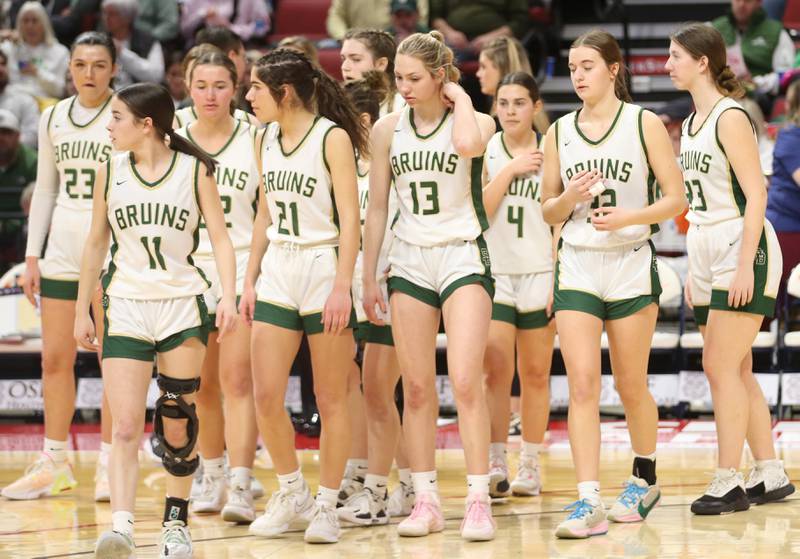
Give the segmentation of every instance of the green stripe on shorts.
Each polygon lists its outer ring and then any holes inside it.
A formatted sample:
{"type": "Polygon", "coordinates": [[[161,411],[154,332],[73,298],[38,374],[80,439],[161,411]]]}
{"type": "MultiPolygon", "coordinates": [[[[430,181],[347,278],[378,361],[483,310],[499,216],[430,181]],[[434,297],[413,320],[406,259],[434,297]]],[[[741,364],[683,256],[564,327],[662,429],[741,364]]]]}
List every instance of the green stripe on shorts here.
{"type": "Polygon", "coordinates": [[[299,331],[303,331],[303,322],[297,310],[291,309],[263,301],[257,300],[255,305],[254,314],[254,321],[263,322],[287,329],[299,331]]]}
{"type": "Polygon", "coordinates": [[[516,326],[517,320],[517,312],[515,307],[506,304],[493,302],[492,307],[492,313],[491,320],[505,322],[516,326]]]}
{"type": "Polygon", "coordinates": [[[367,333],[366,342],[372,344],[379,344],[393,347],[394,344],[391,326],[387,325],[381,326],[370,324],[367,333]]]}
{"type": "Polygon", "coordinates": [[[433,290],[419,286],[401,277],[393,276],[388,278],[388,289],[390,296],[394,291],[403,293],[433,307],[440,308],[440,302],[439,295],[433,290]]]}
{"type": "Polygon", "coordinates": [[[40,296],[49,298],[76,301],[78,293],[78,281],[68,280],[59,280],[40,277],[40,296]]]}
{"type": "Polygon", "coordinates": [[[447,299],[459,288],[467,285],[478,284],[482,286],[487,292],[490,298],[493,298],[494,294],[494,281],[491,276],[480,274],[470,274],[470,275],[457,279],[444,288],[440,297],[441,303],[443,306],[447,299]]]}
{"type": "Polygon", "coordinates": [[[545,309],[533,311],[517,313],[516,325],[518,329],[535,329],[545,327],[548,325],[551,319],[547,314],[545,309]]]}
{"type": "Polygon", "coordinates": [[[353,332],[355,340],[358,342],[366,342],[368,334],[371,324],[367,321],[361,321],[356,324],[353,332]]]}
{"type": "MultiPolygon", "coordinates": [[[[322,313],[320,312],[301,316],[300,318],[302,322],[304,332],[308,335],[312,335],[319,334],[324,332],[324,324],[322,321],[322,313]]],[[[351,308],[350,318],[346,328],[355,328],[357,324],[356,316],[354,310],[351,308]]]]}

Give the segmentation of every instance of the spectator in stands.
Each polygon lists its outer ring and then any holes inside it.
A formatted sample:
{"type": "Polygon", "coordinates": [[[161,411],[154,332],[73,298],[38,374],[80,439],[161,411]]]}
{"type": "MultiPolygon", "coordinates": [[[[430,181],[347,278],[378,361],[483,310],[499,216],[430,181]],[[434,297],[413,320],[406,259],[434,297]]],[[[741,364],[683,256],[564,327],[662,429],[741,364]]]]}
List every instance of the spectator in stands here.
{"type": "Polygon", "coordinates": [[[179,18],[180,14],[177,0],[139,0],[139,11],[134,23],[134,28],[148,32],[156,40],[163,44],[171,42],[180,37],[179,18]]]}
{"type": "Polygon", "coordinates": [[[426,25],[420,23],[420,16],[416,0],[392,0],[390,6],[390,18],[391,24],[385,29],[394,36],[398,44],[407,37],[415,32],[426,33],[430,30],[426,25]]]}
{"type": "Polygon", "coordinates": [[[319,66],[319,59],[317,49],[313,42],[303,36],[297,35],[283,38],[278,44],[278,48],[287,48],[305,55],[315,66],[319,66]]]}
{"type": "Polygon", "coordinates": [[[38,139],[38,132],[39,108],[33,97],[23,91],[19,91],[15,86],[9,86],[8,58],[4,52],[0,51],[0,109],[6,109],[18,118],[22,143],[32,148],[36,147],[38,139]]]}
{"type": "Polygon", "coordinates": [[[51,0],[43,3],[46,7],[54,32],[60,43],[70,45],[81,32],[93,29],[97,21],[101,0],[51,0]]]}
{"type": "Polygon", "coordinates": [[[115,79],[115,85],[118,89],[133,83],[146,81],[159,83],[164,77],[164,58],[161,46],[149,32],[135,28],[133,24],[138,13],[138,5],[137,0],[102,0],[102,19],[104,28],[113,39],[117,50],[117,61],[118,69],[115,79]]]}
{"type": "Polygon", "coordinates": [[[0,212],[6,212],[21,211],[19,200],[20,195],[25,186],[36,178],[37,152],[20,142],[20,125],[19,120],[12,112],[0,108],[0,194],[0,212]]]}
{"type": "Polygon", "coordinates": [[[183,54],[178,51],[170,53],[166,66],[164,84],[167,88],[174,103],[175,109],[179,109],[188,98],[188,92],[184,73],[183,62],[183,54]]]}
{"type": "MultiPolygon", "coordinates": [[[[766,216],[775,230],[783,256],[783,273],[780,291],[782,299],[786,281],[792,269],[800,263],[800,81],[795,81],[787,90],[787,118],[785,127],[778,133],[773,154],[773,173],[771,177],[767,203],[766,216]]],[[[778,310],[783,307],[779,303],[778,310]]]]}
{"type": "Polygon", "coordinates": [[[20,202],[23,189],[36,178],[37,155],[36,151],[20,143],[20,130],[19,121],[14,114],[6,110],[0,110],[0,212],[7,214],[0,221],[0,270],[4,270],[20,260],[21,235],[23,230],[24,219],[20,202]],[[13,214],[17,214],[16,219],[13,214]]]}
{"type": "Polygon", "coordinates": [[[756,97],[764,113],[770,115],[772,103],[778,92],[781,73],[791,69],[794,60],[795,50],[792,40],[779,21],[769,18],[761,5],[761,0],[731,0],[731,8],[726,14],[714,20],[712,24],[722,35],[728,50],[728,62],[737,77],[751,83],[756,92],[756,97]],[[746,68],[737,67],[736,59],[742,59],[746,68]]]}
{"type": "Polygon", "coordinates": [[[264,38],[270,29],[270,14],[272,10],[270,0],[186,0],[184,4],[183,15],[181,22],[181,30],[187,43],[192,43],[197,32],[205,27],[223,27],[229,29],[244,41],[264,38]]]}
{"type": "Polygon", "coordinates": [[[448,45],[459,50],[462,55],[470,53],[474,56],[494,39],[501,37],[513,36],[519,39],[525,35],[529,28],[528,4],[526,0],[431,0],[431,26],[443,34],[448,45]]]}
{"type": "MultiPolygon", "coordinates": [[[[342,40],[349,29],[354,28],[377,29],[386,29],[392,23],[390,19],[390,10],[391,0],[333,0],[329,9],[326,23],[326,27],[329,35],[338,40],[342,40]]],[[[419,0],[416,2],[419,19],[423,24],[427,24],[429,0],[419,0]]]]}
{"type": "Polygon", "coordinates": [[[16,29],[7,35],[7,40],[2,43],[2,49],[8,58],[10,82],[21,90],[37,98],[60,98],[64,96],[65,75],[68,68],[69,52],[66,47],[57,42],[47,14],[42,4],[35,1],[28,1],[23,4],[18,13],[16,21],[16,29]]]}

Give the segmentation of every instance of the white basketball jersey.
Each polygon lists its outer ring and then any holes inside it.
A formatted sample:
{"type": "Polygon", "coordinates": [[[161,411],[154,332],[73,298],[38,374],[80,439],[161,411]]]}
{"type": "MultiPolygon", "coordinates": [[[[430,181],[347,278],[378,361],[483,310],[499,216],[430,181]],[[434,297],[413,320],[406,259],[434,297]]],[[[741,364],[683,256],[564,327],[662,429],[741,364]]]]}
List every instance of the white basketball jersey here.
{"type": "MultiPolygon", "coordinates": [[[[194,106],[189,106],[176,110],[174,114],[175,119],[178,125],[176,128],[183,128],[194,122],[198,119],[194,106]]],[[[249,113],[241,109],[236,108],[233,113],[233,117],[238,120],[242,120],[249,123],[249,113]]]]}
{"type": "Polygon", "coordinates": [[[106,191],[107,216],[112,231],[111,262],[103,281],[105,292],[112,296],[130,299],[153,300],[183,297],[202,294],[211,286],[202,273],[193,263],[192,257],[199,241],[198,173],[206,170],[196,158],[175,151],[169,169],[161,179],[149,184],[139,176],[133,164],[130,151],[113,156],[109,164],[109,174],[106,191]]]}
{"type": "MultiPolygon", "coordinates": [[[[552,235],[550,227],[544,220],[542,215],[540,186],[542,177],[542,168],[537,173],[529,176],[517,176],[510,183],[504,197],[492,219],[485,236],[492,263],[492,272],[500,274],[529,274],[553,270],[553,256],[552,235]]],[[[504,141],[503,132],[498,132],[492,137],[487,146],[484,162],[487,169],[489,182],[496,177],[513,158],[504,141]]],[[[543,145],[542,136],[538,138],[539,150],[543,145]]]]}
{"type": "MultiPolygon", "coordinates": [[[[250,249],[259,182],[259,173],[255,157],[254,140],[256,130],[247,121],[236,121],[231,137],[219,151],[208,154],[217,161],[215,176],[224,213],[227,230],[235,251],[250,249]]],[[[213,256],[211,242],[203,220],[201,218],[200,241],[196,252],[198,256],[213,256]]],[[[188,126],[175,131],[194,142],[188,126]]]]}
{"type": "Polygon", "coordinates": [[[48,131],[54,151],[60,186],[56,202],[57,206],[70,210],[91,212],[92,206],[92,195],[97,167],[111,156],[113,150],[106,127],[111,117],[110,98],[99,108],[92,119],[87,122],[75,122],[72,118],[73,105],[77,102],[77,97],[73,96],[57,103],[48,115],[48,131]]]}
{"type": "Polygon", "coordinates": [[[398,196],[400,213],[394,228],[397,237],[408,243],[420,246],[435,246],[459,240],[475,240],[488,225],[482,202],[481,180],[482,158],[462,158],[455,150],[452,143],[454,117],[448,108],[436,129],[426,136],[418,135],[413,120],[413,108],[407,107],[402,111],[395,128],[390,150],[390,163],[398,196]]]}
{"type": "Polygon", "coordinates": [[[268,239],[272,242],[292,243],[304,246],[337,246],[339,241],[338,214],[336,208],[331,178],[325,155],[324,143],[328,133],[338,126],[326,118],[318,116],[305,136],[295,148],[289,152],[284,151],[281,141],[280,127],[276,122],[268,126],[261,143],[262,169],[266,198],[272,223],[267,230],[268,239]]]}
{"type": "Polygon", "coordinates": [[[694,224],[711,224],[743,216],[746,203],[745,195],[720,142],[717,129],[720,116],[729,109],[744,110],[734,99],[724,97],[719,100],[703,123],[695,123],[695,112],[683,122],[681,140],[680,159],[689,207],[686,220],[694,224]],[[695,132],[691,132],[691,128],[696,128],[695,132]]]}
{"type": "Polygon", "coordinates": [[[581,171],[599,169],[606,181],[606,190],[591,201],[577,204],[562,230],[561,236],[565,242],[575,246],[600,249],[613,247],[645,240],[659,229],[654,225],[633,225],[613,231],[597,231],[591,223],[590,217],[596,208],[613,206],[634,209],[643,208],[653,203],[656,197],[655,177],[648,162],[642,127],[642,107],[627,103],[621,103],[619,110],[608,131],[596,142],[585,137],[579,128],[578,121],[579,110],[561,117],[556,123],[556,138],[559,155],[562,182],[565,187],[573,176],[581,171]]]}
{"type": "MultiPolygon", "coordinates": [[[[392,240],[394,236],[392,229],[393,222],[397,217],[398,205],[396,191],[391,186],[388,195],[388,200],[387,221],[383,241],[379,255],[377,271],[379,277],[383,276],[383,272],[388,266],[388,255],[392,240]]],[[[362,174],[359,169],[358,178],[358,190],[360,213],[362,240],[364,236],[364,228],[369,200],[369,176],[368,172],[362,174]]]]}

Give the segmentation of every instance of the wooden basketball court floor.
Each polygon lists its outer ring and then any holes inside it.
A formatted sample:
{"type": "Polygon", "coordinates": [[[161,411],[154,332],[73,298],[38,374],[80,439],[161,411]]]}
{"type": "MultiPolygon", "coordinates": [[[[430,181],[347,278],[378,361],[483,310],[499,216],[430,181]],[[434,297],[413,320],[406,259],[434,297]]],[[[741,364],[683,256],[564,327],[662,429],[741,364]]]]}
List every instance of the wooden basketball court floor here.
{"type": "MultiPolygon", "coordinates": [[[[345,528],[339,544],[325,546],[304,544],[301,532],[291,533],[280,539],[267,540],[249,535],[245,526],[226,525],[218,515],[191,516],[190,523],[197,558],[232,559],[269,558],[332,558],[485,559],[551,557],[585,558],[628,557],[800,557],[800,496],[795,495],[784,502],[752,508],[746,512],[719,517],[700,517],[690,514],[689,503],[701,494],[715,466],[715,454],[710,434],[714,424],[707,424],[694,431],[701,434],[676,441],[659,440],[658,471],[663,499],[644,524],[611,524],[608,534],[586,540],[558,540],[553,537],[554,528],[565,516],[564,507],[575,500],[575,479],[564,430],[550,430],[548,450],[541,457],[544,492],[535,498],[511,498],[494,504],[493,511],[499,528],[494,542],[468,543],[459,538],[465,488],[462,452],[456,448],[437,449],[437,461],[446,525],[445,532],[422,538],[398,538],[395,518],[387,527],[345,528]]],[[[110,526],[111,512],[109,503],[93,503],[93,478],[96,450],[70,452],[80,486],[71,494],[30,502],[0,501],[0,559],[91,557],[95,538],[110,526]]],[[[163,505],[164,475],[160,466],[142,457],[136,513],[137,558],[157,557],[156,547],[163,505]]],[[[614,443],[614,429],[604,429],[601,477],[604,501],[610,505],[630,471],[630,448],[621,440],[614,443]]],[[[17,477],[35,455],[33,451],[3,450],[0,454],[0,487],[17,477]]],[[[779,454],[796,486],[800,477],[800,445],[792,435],[784,443],[778,438],[779,454]]],[[[318,474],[318,454],[316,450],[299,451],[305,475],[314,488],[318,474]]],[[[272,470],[255,470],[269,494],[277,486],[272,470]]],[[[516,443],[512,442],[509,461],[513,473],[517,460],[516,443]]],[[[266,502],[265,497],[256,503],[260,513],[266,502]]]]}

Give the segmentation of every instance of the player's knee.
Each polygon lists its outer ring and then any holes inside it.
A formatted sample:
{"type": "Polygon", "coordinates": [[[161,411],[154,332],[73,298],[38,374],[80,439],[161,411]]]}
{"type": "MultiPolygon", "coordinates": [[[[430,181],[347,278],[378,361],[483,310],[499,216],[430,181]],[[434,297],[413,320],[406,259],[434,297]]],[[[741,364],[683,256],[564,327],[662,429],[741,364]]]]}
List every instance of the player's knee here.
{"type": "Polygon", "coordinates": [[[435,403],[436,397],[435,387],[432,382],[422,382],[403,379],[404,391],[404,407],[411,411],[423,409],[435,403]]]}
{"type": "Polygon", "coordinates": [[[338,388],[319,386],[319,383],[315,385],[315,396],[317,407],[320,413],[321,417],[329,417],[333,414],[339,413],[347,408],[347,404],[346,391],[338,388]]]}
{"type": "Polygon", "coordinates": [[[241,367],[233,366],[224,380],[224,385],[223,389],[225,397],[240,399],[253,396],[253,384],[249,366],[241,367]]]}
{"type": "Polygon", "coordinates": [[[199,389],[200,379],[179,379],[159,374],[156,382],[163,393],[156,403],[154,415],[154,432],[164,450],[162,461],[166,470],[173,475],[181,477],[193,474],[199,464],[198,456],[191,459],[197,439],[199,424],[194,403],[188,403],[184,396],[194,393],[199,389]]]}
{"type": "Polygon", "coordinates": [[[483,387],[481,381],[477,376],[463,373],[455,373],[450,375],[453,395],[458,405],[462,407],[466,406],[468,407],[473,405],[484,397],[483,387]]]}
{"type": "Polygon", "coordinates": [[[570,402],[579,405],[588,405],[598,403],[600,396],[600,385],[599,378],[594,378],[588,375],[584,376],[576,376],[573,378],[569,379],[569,390],[570,402]]]}
{"type": "Polygon", "coordinates": [[[112,427],[112,437],[115,442],[125,445],[133,443],[138,444],[141,438],[142,430],[142,422],[132,417],[125,417],[118,414],[122,417],[114,417],[112,427]]]}
{"type": "Polygon", "coordinates": [[[548,390],[550,381],[550,371],[548,367],[538,363],[531,363],[520,366],[519,371],[520,379],[529,390],[539,391],[548,390]]]}
{"type": "Polygon", "coordinates": [[[368,383],[364,387],[364,391],[365,405],[368,418],[372,421],[384,422],[390,418],[392,414],[397,414],[396,407],[393,397],[393,393],[388,395],[377,387],[368,383]]]}

